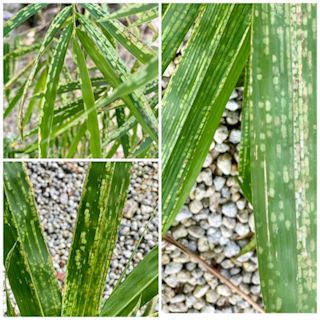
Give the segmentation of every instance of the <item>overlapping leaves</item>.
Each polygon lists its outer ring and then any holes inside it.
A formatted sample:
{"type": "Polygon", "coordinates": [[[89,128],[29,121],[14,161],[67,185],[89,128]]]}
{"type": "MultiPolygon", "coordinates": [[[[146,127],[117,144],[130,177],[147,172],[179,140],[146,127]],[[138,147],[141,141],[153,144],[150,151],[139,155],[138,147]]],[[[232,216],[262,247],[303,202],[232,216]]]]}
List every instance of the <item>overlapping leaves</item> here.
{"type": "MultiPolygon", "coordinates": [[[[54,19],[48,23],[49,27],[42,40],[37,40],[27,48],[20,36],[21,31],[17,28],[35,14],[41,15],[44,4],[32,5],[25,7],[4,25],[6,40],[6,54],[4,58],[7,105],[4,112],[5,122],[18,113],[18,124],[19,132],[6,143],[5,155],[49,158],[50,157],[95,157],[130,156],[142,145],[151,140],[146,151],[146,156],[155,157],[157,153],[158,127],[157,114],[155,110],[157,106],[157,85],[150,92],[148,84],[157,79],[157,49],[151,45],[157,41],[157,32],[152,22],[155,18],[145,21],[144,28],[148,27],[152,36],[146,39],[140,27],[136,23],[143,14],[156,9],[154,5],[120,7],[117,11],[110,13],[107,5],[82,4],[83,9],[75,5],[68,5],[59,9],[54,19]],[[30,62],[26,67],[17,71],[17,64],[24,64],[27,58],[30,62]],[[122,132],[127,130],[125,141],[122,132]],[[45,85],[41,85],[46,74],[45,85]],[[104,81],[96,82],[96,77],[104,81]]],[[[37,28],[31,32],[39,33],[37,28]]],[[[36,34],[35,39],[42,39],[36,34]]]]}

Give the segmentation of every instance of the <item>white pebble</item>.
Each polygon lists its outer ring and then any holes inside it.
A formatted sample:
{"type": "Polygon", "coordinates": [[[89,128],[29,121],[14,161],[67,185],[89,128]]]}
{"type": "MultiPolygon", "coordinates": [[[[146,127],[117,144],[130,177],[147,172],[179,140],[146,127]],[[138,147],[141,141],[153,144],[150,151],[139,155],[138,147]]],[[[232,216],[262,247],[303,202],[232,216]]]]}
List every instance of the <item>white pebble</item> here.
{"type": "Polygon", "coordinates": [[[222,206],[222,212],[225,216],[233,218],[236,217],[237,213],[237,208],[235,204],[231,202],[227,203],[222,206]]]}
{"type": "Polygon", "coordinates": [[[220,126],[216,131],[214,136],[214,140],[219,144],[223,143],[227,138],[229,133],[227,127],[223,126],[220,126]]]}
{"type": "Polygon", "coordinates": [[[218,168],[223,174],[228,175],[231,173],[231,164],[232,166],[231,160],[231,156],[228,154],[223,154],[219,156],[217,160],[217,164],[218,168]]]}
{"type": "Polygon", "coordinates": [[[240,106],[239,105],[236,101],[232,100],[231,100],[227,102],[226,109],[230,110],[231,111],[237,111],[235,110],[239,109],[240,106]]]}

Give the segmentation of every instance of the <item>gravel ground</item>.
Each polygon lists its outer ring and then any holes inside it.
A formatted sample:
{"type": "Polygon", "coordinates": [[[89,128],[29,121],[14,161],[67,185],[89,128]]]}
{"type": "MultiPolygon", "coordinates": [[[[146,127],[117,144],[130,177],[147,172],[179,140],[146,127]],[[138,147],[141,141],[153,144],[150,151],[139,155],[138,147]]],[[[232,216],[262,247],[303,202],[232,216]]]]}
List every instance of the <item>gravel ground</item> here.
{"type": "MultiPolygon", "coordinates": [[[[254,231],[254,223],[251,205],[244,199],[237,182],[240,139],[242,89],[237,89],[232,94],[228,103],[219,127],[216,132],[202,170],[197,179],[182,210],[177,216],[171,231],[173,237],[212,265],[217,267],[223,275],[262,305],[257,259],[256,253],[250,252],[236,259],[243,246],[248,243],[247,235],[254,231]]],[[[163,243],[162,260],[163,273],[162,304],[162,310],[166,312],[222,312],[227,313],[254,312],[253,308],[245,301],[194,262],[173,246],[163,243]]]]}
{"type": "MultiPolygon", "coordinates": [[[[65,273],[68,255],[70,249],[77,211],[81,195],[83,183],[87,169],[87,163],[66,162],[62,163],[54,162],[28,162],[27,165],[34,188],[39,214],[57,275],[62,287],[65,273]]],[[[124,216],[121,222],[118,239],[105,286],[104,299],[109,295],[120,276],[133,250],[135,243],[140,237],[152,215],[155,215],[148,226],[148,231],[139,247],[138,251],[128,270],[129,273],[158,242],[158,165],[152,162],[134,163],[129,190],[128,198],[124,212],[124,216]]]]}

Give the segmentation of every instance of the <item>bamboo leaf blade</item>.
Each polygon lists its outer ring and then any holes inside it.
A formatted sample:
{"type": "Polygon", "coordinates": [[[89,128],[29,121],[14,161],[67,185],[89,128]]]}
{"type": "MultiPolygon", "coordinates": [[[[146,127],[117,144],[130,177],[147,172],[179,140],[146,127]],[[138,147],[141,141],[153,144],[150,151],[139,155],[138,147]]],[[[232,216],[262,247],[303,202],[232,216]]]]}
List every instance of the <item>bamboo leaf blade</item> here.
{"type": "Polygon", "coordinates": [[[62,316],[97,316],[99,313],[100,305],[107,273],[116,241],[124,204],[127,197],[128,188],[130,177],[130,163],[114,163],[93,162],[89,169],[84,187],[77,220],[75,232],[68,261],[66,279],[63,297],[63,305],[62,316]]]}
{"type": "Polygon", "coordinates": [[[57,90],[60,75],[63,65],[65,57],[66,52],[70,41],[73,29],[73,25],[71,21],[61,35],[58,43],[53,53],[53,59],[49,67],[44,97],[44,101],[41,107],[40,123],[39,128],[39,155],[43,158],[47,158],[48,154],[48,150],[52,128],[52,124],[54,111],[54,106],[57,90]]]}
{"type": "Polygon", "coordinates": [[[249,50],[251,9],[251,5],[211,4],[202,6],[191,38],[180,63],[175,73],[170,81],[163,100],[162,125],[163,138],[162,149],[162,192],[163,234],[169,229],[176,215],[181,208],[187,197],[207,155],[215,131],[219,123],[225,106],[248,58],[249,50]]]}
{"type": "Polygon", "coordinates": [[[170,62],[174,57],[184,38],[191,26],[194,22],[199,10],[200,6],[199,4],[186,4],[170,3],[167,8],[163,16],[162,21],[162,73],[165,71],[170,62]]]}
{"type": "Polygon", "coordinates": [[[90,144],[92,156],[96,158],[101,158],[101,147],[100,136],[99,125],[95,103],[95,98],[93,93],[92,88],[91,82],[84,55],[76,39],[74,39],[73,42],[74,55],[75,55],[79,72],[81,89],[85,108],[87,112],[87,127],[89,131],[90,135],[90,144]]]}
{"type": "Polygon", "coordinates": [[[146,46],[140,39],[136,37],[134,33],[130,32],[123,24],[116,20],[108,20],[101,22],[101,18],[102,19],[106,17],[106,13],[96,4],[90,3],[84,3],[80,5],[91,13],[91,15],[96,19],[100,19],[98,22],[104,30],[108,33],[113,37],[131,53],[139,60],[143,63],[147,63],[149,61],[154,57],[156,53],[146,46]]]}
{"type": "MultiPolygon", "coordinates": [[[[79,19],[83,25],[88,34],[77,29],[77,34],[82,44],[99,69],[114,88],[118,86],[122,83],[126,81],[129,75],[128,72],[106,37],[91,23],[91,21],[79,15],[79,19]],[[101,53],[91,49],[97,46],[101,52],[101,53]]],[[[158,125],[157,120],[152,110],[143,96],[144,95],[139,95],[135,92],[123,98],[124,102],[126,103],[141,125],[154,141],[158,141],[158,125]]]]}
{"type": "Polygon", "coordinates": [[[27,93],[28,90],[35,76],[41,57],[45,52],[55,37],[57,33],[62,27],[70,15],[72,11],[72,6],[67,6],[60,12],[58,14],[53,20],[47,32],[35,59],[32,68],[28,77],[24,92],[21,101],[19,105],[18,118],[19,127],[21,136],[23,137],[23,122],[24,124],[23,115],[23,108],[27,93]]]}
{"type": "Polygon", "coordinates": [[[262,294],[267,312],[316,312],[317,305],[316,292],[316,189],[316,75],[316,4],[258,4],[254,6],[252,37],[253,49],[251,53],[252,70],[249,86],[251,125],[251,169],[252,193],[262,294]]]}
{"type": "Polygon", "coordinates": [[[144,14],[150,10],[158,7],[158,3],[140,3],[136,4],[134,3],[121,8],[113,13],[108,15],[105,19],[104,17],[103,20],[116,19],[138,14],[144,14]]]}
{"type": "Polygon", "coordinates": [[[250,129],[252,125],[250,117],[248,89],[249,75],[249,67],[247,65],[245,75],[245,85],[244,89],[242,106],[241,129],[241,138],[239,156],[240,160],[239,165],[239,170],[238,181],[243,194],[248,201],[252,203],[251,177],[250,156],[250,145],[251,141],[250,136],[250,129]]]}
{"type": "Polygon", "coordinates": [[[127,277],[111,295],[106,301],[102,308],[100,316],[127,316],[134,308],[139,297],[141,297],[141,306],[145,305],[149,301],[158,294],[158,247],[156,247],[151,250],[131,273],[127,277]]]}
{"type": "Polygon", "coordinates": [[[27,20],[32,16],[37,13],[42,9],[48,6],[48,3],[33,3],[35,4],[30,4],[22,9],[13,17],[4,24],[4,28],[3,33],[4,33],[4,37],[8,36],[9,33],[20,25],[27,20]]]}
{"type": "Polygon", "coordinates": [[[21,314],[31,315],[56,316],[60,315],[61,305],[61,296],[58,282],[55,276],[53,265],[46,245],[38,216],[31,185],[26,170],[21,162],[5,162],[4,168],[5,214],[5,255],[6,257],[16,241],[17,243],[12,252],[9,270],[6,270],[10,283],[12,289],[15,295],[21,314]]]}

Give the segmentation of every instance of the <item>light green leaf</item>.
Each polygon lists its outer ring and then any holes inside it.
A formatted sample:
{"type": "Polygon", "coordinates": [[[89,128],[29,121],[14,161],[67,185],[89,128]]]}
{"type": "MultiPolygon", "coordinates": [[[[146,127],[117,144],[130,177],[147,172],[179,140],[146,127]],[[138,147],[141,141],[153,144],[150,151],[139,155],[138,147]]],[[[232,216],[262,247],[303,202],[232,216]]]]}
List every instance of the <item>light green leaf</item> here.
{"type": "Polygon", "coordinates": [[[201,6],[195,27],[181,61],[166,90],[163,101],[162,122],[162,192],[163,234],[168,230],[185,201],[200,171],[210,146],[215,131],[220,122],[225,106],[243,68],[248,58],[249,52],[251,6],[239,4],[211,4],[201,6]]]}
{"type": "Polygon", "coordinates": [[[157,54],[148,47],[137,37],[120,22],[116,20],[107,20],[101,23],[101,19],[105,18],[107,14],[103,10],[99,5],[91,3],[82,3],[81,6],[90,12],[90,13],[95,19],[99,19],[98,22],[104,30],[110,34],[113,37],[130,52],[139,60],[143,63],[147,63],[157,54]]]}
{"type": "Polygon", "coordinates": [[[135,90],[143,88],[147,83],[153,80],[157,77],[158,73],[158,59],[159,58],[155,57],[141,70],[129,76],[127,80],[117,87],[110,96],[101,101],[102,104],[107,105],[119,98],[121,98],[134,92],[135,90]]]}
{"type": "Polygon", "coordinates": [[[129,4],[126,6],[121,7],[120,9],[114,12],[101,20],[101,22],[104,21],[112,19],[117,19],[134,15],[139,14],[145,14],[150,10],[155,8],[159,8],[157,3],[132,3],[134,4],[129,4]]]}
{"type": "Polygon", "coordinates": [[[35,59],[34,59],[32,68],[28,77],[24,92],[19,106],[18,118],[20,133],[23,138],[23,108],[27,93],[30,86],[35,76],[38,65],[40,62],[41,57],[45,52],[54,38],[57,33],[62,27],[70,15],[72,11],[72,6],[67,6],[60,12],[57,15],[53,20],[47,32],[35,59]]]}
{"type": "MultiPolygon", "coordinates": [[[[129,74],[125,67],[119,58],[117,53],[104,35],[93,25],[91,21],[82,16],[78,16],[87,33],[77,30],[77,34],[82,44],[101,72],[105,76],[107,81],[114,87],[116,87],[127,80],[129,76],[129,74]],[[98,46],[99,50],[94,49],[98,46]]],[[[138,95],[137,92],[124,97],[123,99],[144,129],[145,129],[154,141],[158,140],[157,134],[158,128],[157,120],[147,102],[143,97],[143,95],[138,95]]]]}
{"type": "Polygon", "coordinates": [[[73,29],[73,24],[74,23],[70,22],[61,35],[58,43],[56,47],[53,52],[53,57],[49,68],[46,85],[45,92],[45,97],[41,109],[40,121],[39,130],[39,157],[47,158],[48,154],[48,150],[52,128],[52,124],[54,111],[54,106],[59,79],[60,75],[64,62],[65,56],[71,37],[73,29]]]}
{"type": "Polygon", "coordinates": [[[101,158],[101,152],[100,135],[99,126],[96,108],[94,95],[92,89],[91,82],[84,55],[76,39],[74,39],[73,42],[74,56],[75,54],[79,74],[82,93],[85,109],[87,112],[87,127],[89,131],[90,135],[90,144],[92,156],[95,158],[101,158]]]}
{"type": "Polygon", "coordinates": [[[317,304],[316,231],[317,216],[316,211],[316,167],[316,123],[317,115],[316,94],[317,90],[316,79],[316,4],[258,4],[254,5],[251,60],[252,70],[249,82],[249,104],[251,119],[251,169],[252,193],[262,294],[266,312],[284,312],[316,313],[317,304]]]}
{"type": "Polygon", "coordinates": [[[127,316],[135,308],[137,301],[141,296],[141,306],[145,305],[149,301],[158,294],[158,247],[154,247],[133,270],[116,290],[112,292],[111,296],[106,301],[102,308],[100,316],[107,316],[111,317],[120,316],[127,316]]]}
{"type": "Polygon", "coordinates": [[[67,267],[67,273],[63,297],[63,305],[62,316],[96,316],[99,314],[100,304],[104,288],[107,273],[116,241],[124,204],[127,197],[128,188],[130,177],[129,171],[131,164],[122,162],[93,162],[90,166],[83,191],[75,232],[67,267]]]}
{"type": "Polygon", "coordinates": [[[5,259],[12,249],[9,268],[6,272],[13,292],[20,311],[21,315],[38,316],[56,316],[60,315],[61,301],[60,291],[58,283],[56,279],[51,259],[44,238],[39,219],[32,190],[31,183],[27,175],[26,170],[21,162],[6,162],[4,165],[4,183],[5,201],[4,224],[4,249],[5,259]]]}
{"type": "Polygon", "coordinates": [[[35,4],[30,4],[22,9],[13,17],[4,24],[4,30],[3,32],[5,37],[14,29],[16,28],[31,17],[32,16],[37,13],[42,9],[48,6],[48,3],[33,3],[35,4]]]}
{"type": "Polygon", "coordinates": [[[191,26],[194,22],[200,8],[200,4],[196,4],[170,3],[167,8],[162,18],[162,73],[164,72],[169,64],[176,54],[177,51],[191,26]]]}

